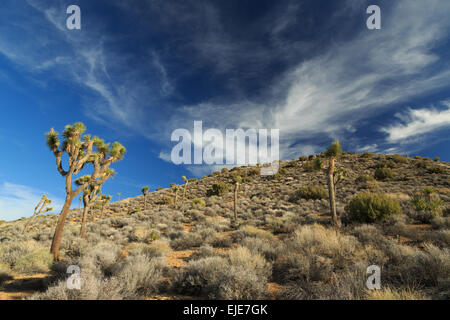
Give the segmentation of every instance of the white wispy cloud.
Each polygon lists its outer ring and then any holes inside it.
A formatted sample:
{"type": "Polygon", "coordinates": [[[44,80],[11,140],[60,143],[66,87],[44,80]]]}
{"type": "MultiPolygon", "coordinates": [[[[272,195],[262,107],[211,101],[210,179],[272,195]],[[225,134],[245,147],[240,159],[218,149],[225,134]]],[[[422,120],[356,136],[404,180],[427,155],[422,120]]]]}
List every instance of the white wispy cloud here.
{"type": "Polygon", "coordinates": [[[8,221],[15,220],[24,217],[30,217],[33,213],[34,209],[40,200],[45,193],[52,202],[50,206],[54,208],[53,213],[59,213],[62,207],[64,202],[63,200],[41,190],[26,186],[12,183],[5,181],[0,186],[0,219],[8,221]]]}
{"type": "Polygon", "coordinates": [[[409,109],[403,113],[397,113],[396,116],[400,121],[393,125],[387,127],[381,128],[381,131],[387,133],[387,140],[392,143],[401,142],[435,131],[435,130],[450,126],[450,102],[444,102],[443,104],[446,108],[442,110],[434,108],[409,109]]]}

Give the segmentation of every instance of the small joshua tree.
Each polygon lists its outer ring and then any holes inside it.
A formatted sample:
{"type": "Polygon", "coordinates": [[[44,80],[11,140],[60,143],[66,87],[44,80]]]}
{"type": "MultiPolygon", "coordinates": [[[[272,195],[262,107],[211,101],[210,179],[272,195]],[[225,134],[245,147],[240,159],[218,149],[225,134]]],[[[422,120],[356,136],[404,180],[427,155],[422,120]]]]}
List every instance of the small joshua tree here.
{"type": "Polygon", "coordinates": [[[172,190],[174,194],[174,206],[175,210],[177,208],[177,204],[178,192],[180,188],[179,186],[174,183],[172,183],[171,182],[170,187],[172,190]]]}
{"type": "Polygon", "coordinates": [[[185,183],[183,191],[182,204],[183,202],[184,201],[186,192],[187,186],[189,182],[189,180],[184,176],[182,176],[182,179],[185,183]]]}
{"type": "Polygon", "coordinates": [[[121,193],[117,193],[118,197],[118,201],[120,201],[121,193]]]}
{"type": "Polygon", "coordinates": [[[65,185],[66,193],[65,202],[59,217],[53,238],[50,250],[55,260],[59,260],[59,250],[66,218],[73,200],[78,194],[92,184],[102,184],[109,177],[108,172],[109,166],[114,162],[121,160],[124,156],[126,149],[119,142],[114,142],[111,146],[105,143],[102,139],[88,135],[82,136],[86,129],[83,123],[78,122],[72,125],[67,125],[62,134],[64,141],[60,144],[59,134],[52,128],[46,135],[46,141],[48,146],[53,153],[56,159],[56,164],[58,172],[65,178],[65,185]],[[74,189],[72,183],[72,177],[80,172],[88,164],[92,164],[93,170],[89,180],[74,189]],[[64,152],[68,155],[67,162],[68,168],[64,170],[62,162],[64,152]]]}
{"type": "Polygon", "coordinates": [[[342,150],[339,141],[334,141],[328,148],[325,154],[329,158],[328,179],[329,198],[330,204],[330,211],[332,216],[333,222],[335,226],[339,226],[336,210],[335,193],[335,188],[334,184],[335,178],[335,161],[338,156],[342,154],[342,150]]]}
{"type": "Polygon", "coordinates": [[[47,207],[51,202],[52,201],[48,199],[46,195],[43,195],[41,199],[37,205],[34,210],[34,213],[27,222],[23,230],[22,234],[23,234],[27,231],[26,230],[33,219],[40,214],[42,214],[53,210],[53,208],[51,207],[47,207]]]}
{"type": "MultiPolygon", "coordinates": [[[[80,237],[83,238],[85,237],[86,231],[87,220],[90,207],[93,205],[98,197],[101,196],[101,186],[107,179],[115,174],[114,170],[108,168],[105,173],[106,173],[105,180],[104,178],[103,183],[98,182],[94,182],[88,185],[83,191],[83,206],[84,204],[80,233],[80,237]]],[[[79,186],[84,185],[85,181],[90,181],[91,177],[90,175],[86,175],[75,180],[75,184],[79,186]]]]}
{"type": "Polygon", "coordinates": [[[239,187],[242,181],[242,177],[238,175],[233,177],[234,187],[235,185],[234,194],[234,222],[237,223],[237,217],[238,201],[238,197],[239,187]]]}
{"type": "Polygon", "coordinates": [[[149,187],[148,186],[144,186],[141,190],[142,193],[144,197],[144,210],[146,210],[146,199],[149,189],[149,187]]]}
{"type": "Polygon", "coordinates": [[[101,198],[101,211],[100,220],[103,217],[104,211],[105,206],[109,203],[110,200],[111,202],[112,196],[108,195],[102,195],[101,198]]]}

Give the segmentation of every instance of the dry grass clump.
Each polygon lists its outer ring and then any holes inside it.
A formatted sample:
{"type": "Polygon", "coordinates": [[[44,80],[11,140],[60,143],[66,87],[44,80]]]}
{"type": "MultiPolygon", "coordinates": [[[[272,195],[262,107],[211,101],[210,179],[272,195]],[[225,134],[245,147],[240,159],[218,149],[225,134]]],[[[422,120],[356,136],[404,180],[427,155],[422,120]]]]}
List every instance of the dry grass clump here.
{"type": "Polygon", "coordinates": [[[399,289],[383,288],[380,290],[367,290],[366,299],[371,300],[427,300],[429,299],[425,293],[419,291],[415,291],[411,289],[399,289]]]}
{"type": "Polygon", "coordinates": [[[247,236],[270,240],[273,239],[273,234],[268,231],[260,229],[256,227],[249,225],[247,225],[241,228],[241,229],[247,236]]]}
{"type": "Polygon", "coordinates": [[[7,266],[13,271],[21,273],[35,273],[48,271],[50,266],[52,263],[52,256],[49,252],[48,248],[33,240],[27,240],[29,241],[15,242],[4,242],[0,247],[0,264],[3,264],[7,266]]]}
{"type": "Polygon", "coordinates": [[[183,271],[178,276],[174,284],[174,289],[181,293],[212,299],[231,299],[235,300],[252,299],[264,299],[267,295],[267,279],[270,273],[270,266],[262,256],[251,252],[246,248],[241,247],[231,251],[228,257],[209,257],[189,262],[183,271]]]}

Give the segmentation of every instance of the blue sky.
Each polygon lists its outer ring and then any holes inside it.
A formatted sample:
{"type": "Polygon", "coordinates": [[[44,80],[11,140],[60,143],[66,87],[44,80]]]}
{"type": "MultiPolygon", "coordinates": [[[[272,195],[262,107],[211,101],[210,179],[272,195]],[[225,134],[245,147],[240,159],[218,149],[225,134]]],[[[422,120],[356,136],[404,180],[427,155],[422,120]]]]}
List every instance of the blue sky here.
{"type": "Polygon", "coordinates": [[[334,139],[339,139],[346,151],[416,154],[450,160],[449,136],[450,128],[450,1],[400,1],[292,1],[136,0],[118,1],[104,0],[74,1],[2,0],[0,6],[0,104],[3,117],[0,128],[0,219],[12,220],[29,215],[44,192],[60,207],[64,199],[64,179],[57,173],[54,157],[45,144],[44,134],[52,127],[61,132],[66,124],[82,121],[87,125],[87,132],[110,141],[120,141],[128,150],[124,160],[113,165],[119,174],[104,185],[103,192],[115,196],[121,191],[123,198],[137,195],[144,184],[152,189],[168,186],[170,182],[182,183],[180,176],[199,177],[218,168],[214,166],[176,166],[170,162],[170,152],[175,143],[170,141],[171,132],[178,128],[192,129],[194,120],[203,120],[203,128],[280,128],[280,152],[282,160],[320,152],[334,139]],[[82,30],[68,30],[66,8],[73,3],[81,7],[82,30]],[[373,3],[381,7],[382,30],[368,30],[366,8],[373,3]]]}

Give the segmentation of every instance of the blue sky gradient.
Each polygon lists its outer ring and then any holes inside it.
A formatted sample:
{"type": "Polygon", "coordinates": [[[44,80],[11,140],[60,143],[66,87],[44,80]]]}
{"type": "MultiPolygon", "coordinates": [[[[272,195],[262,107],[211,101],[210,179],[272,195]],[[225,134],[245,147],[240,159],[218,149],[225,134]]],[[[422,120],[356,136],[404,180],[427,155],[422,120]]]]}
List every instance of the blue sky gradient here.
{"type": "Polygon", "coordinates": [[[64,199],[64,178],[57,173],[54,156],[45,145],[44,133],[53,127],[60,133],[66,124],[82,121],[87,127],[87,132],[111,142],[120,141],[128,150],[124,160],[113,165],[118,175],[105,183],[103,192],[116,198],[119,191],[123,198],[138,195],[142,186],[168,187],[171,182],[182,183],[181,176],[200,177],[219,168],[215,166],[176,166],[170,162],[170,152],[175,143],[170,141],[171,132],[178,128],[192,129],[194,120],[203,120],[203,128],[256,128],[280,128],[280,152],[282,160],[320,152],[333,140],[339,139],[346,151],[417,154],[449,161],[450,103],[450,2],[434,0],[426,1],[402,0],[396,1],[236,1],[194,0],[183,1],[143,0],[112,1],[108,0],[72,1],[3,0],[0,5],[0,104],[3,117],[0,129],[0,219],[10,220],[30,215],[43,192],[54,200],[56,209],[60,208],[64,199]],[[366,8],[372,4],[381,6],[382,30],[368,30],[366,8]],[[81,6],[82,30],[68,30],[66,8],[73,4],[81,6]]]}

